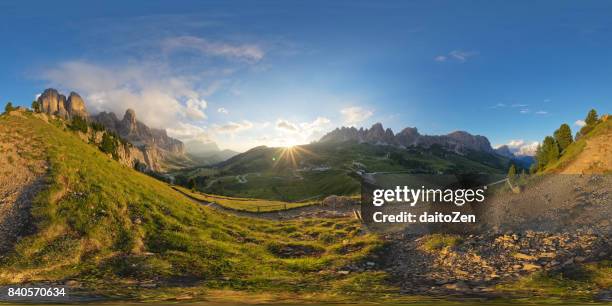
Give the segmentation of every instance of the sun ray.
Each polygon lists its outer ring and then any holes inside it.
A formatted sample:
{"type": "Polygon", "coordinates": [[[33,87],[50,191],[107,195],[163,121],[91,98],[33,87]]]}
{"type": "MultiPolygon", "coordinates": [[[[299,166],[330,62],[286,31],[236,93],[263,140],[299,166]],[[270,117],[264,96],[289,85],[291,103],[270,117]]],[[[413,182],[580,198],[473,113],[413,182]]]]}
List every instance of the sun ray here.
{"type": "Polygon", "coordinates": [[[290,146],[288,147],[279,148],[276,153],[278,156],[273,158],[275,168],[283,164],[288,164],[293,168],[297,168],[299,163],[304,157],[304,156],[308,156],[317,157],[317,155],[309,150],[304,148],[301,146],[290,146]]]}

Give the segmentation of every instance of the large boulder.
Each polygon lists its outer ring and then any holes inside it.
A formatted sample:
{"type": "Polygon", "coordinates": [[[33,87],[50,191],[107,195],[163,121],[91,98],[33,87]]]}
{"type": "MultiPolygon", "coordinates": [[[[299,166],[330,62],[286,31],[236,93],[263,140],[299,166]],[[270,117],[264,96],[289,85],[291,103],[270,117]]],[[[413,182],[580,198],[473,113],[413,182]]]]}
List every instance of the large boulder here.
{"type": "Polygon", "coordinates": [[[73,92],[71,92],[66,102],[66,110],[70,117],[80,116],[82,118],[87,118],[88,116],[87,109],[86,111],[85,103],[81,97],[77,93],[73,92]]]}
{"type": "Polygon", "coordinates": [[[75,92],[71,92],[68,99],[63,95],[59,93],[56,89],[49,88],[42,93],[37,100],[40,106],[40,111],[49,115],[54,115],[64,119],[69,119],[75,116],[79,116],[83,118],[87,118],[88,114],[85,107],[85,103],[81,97],[75,92]]]}
{"type": "Polygon", "coordinates": [[[40,106],[41,112],[52,115],[66,116],[65,106],[64,108],[66,97],[62,95],[55,89],[49,88],[42,93],[37,100],[40,106]]]}

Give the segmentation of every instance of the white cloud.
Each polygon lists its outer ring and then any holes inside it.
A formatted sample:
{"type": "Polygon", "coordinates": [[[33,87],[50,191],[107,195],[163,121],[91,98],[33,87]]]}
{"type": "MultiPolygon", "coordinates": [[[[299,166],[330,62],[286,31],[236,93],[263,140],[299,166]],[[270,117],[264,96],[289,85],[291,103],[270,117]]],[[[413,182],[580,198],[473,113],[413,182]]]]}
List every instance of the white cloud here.
{"type": "Polygon", "coordinates": [[[188,117],[192,119],[197,120],[205,119],[206,117],[204,110],[205,110],[207,106],[207,102],[204,100],[193,99],[189,99],[186,103],[186,110],[185,112],[188,117]]]}
{"type": "Polygon", "coordinates": [[[478,55],[478,52],[472,51],[453,50],[448,54],[452,57],[460,61],[460,62],[464,62],[468,60],[468,58],[478,55]]]}
{"type": "Polygon", "coordinates": [[[180,139],[184,141],[191,141],[196,140],[207,143],[212,141],[207,131],[202,127],[192,124],[179,122],[175,127],[166,129],[169,136],[180,139]]]}
{"type": "MultiPolygon", "coordinates": [[[[516,140],[511,140],[506,144],[505,144],[512,153],[519,156],[524,156],[526,155],[531,156],[535,155],[539,142],[536,141],[527,143],[522,139],[514,139],[516,140]]],[[[498,148],[503,145],[499,145],[495,147],[498,148]]]]}
{"type": "Polygon", "coordinates": [[[512,104],[511,107],[516,108],[524,108],[528,106],[528,104],[512,104]]]}
{"type": "Polygon", "coordinates": [[[528,144],[526,144],[520,147],[515,154],[521,156],[534,156],[536,153],[537,149],[539,145],[539,142],[535,141],[528,144]]]}
{"type": "Polygon", "coordinates": [[[226,116],[229,112],[228,110],[222,107],[221,107],[217,109],[217,112],[219,113],[226,114],[226,116]]]}
{"type": "Polygon", "coordinates": [[[525,114],[530,113],[530,110],[528,109],[522,109],[519,111],[521,114],[525,114]]]}
{"type": "Polygon", "coordinates": [[[345,108],[340,111],[343,117],[345,124],[350,125],[355,125],[366,120],[373,115],[373,112],[358,106],[354,106],[352,107],[345,108]]]}
{"type": "Polygon", "coordinates": [[[507,106],[506,104],[502,103],[497,103],[497,104],[490,107],[488,107],[494,109],[499,108],[503,108],[507,106]]]}
{"type": "Polygon", "coordinates": [[[575,125],[579,127],[582,127],[586,125],[586,122],[583,120],[577,120],[574,122],[574,126],[575,125]]]}
{"type": "Polygon", "coordinates": [[[258,46],[254,44],[233,44],[221,42],[214,42],[199,37],[191,36],[181,36],[165,39],[162,43],[162,48],[167,52],[186,50],[196,51],[204,55],[216,56],[220,56],[229,58],[238,59],[254,62],[261,60],[265,54],[263,50],[258,46]]]}
{"type": "Polygon", "coordinates": [[[286,120],[282,119],[278,119],[276,123],[276,128],[279,130],[291,132],[297,132],[299,131],[298,126],[286,120]]]}
{"type": "Polygon", "coordinates": [[[206,118],[205,111],[207,107],[207,103],[195,86],[192,79],[175,76],[163,66],[142,64],[136,65],[126,65],[118,67],[107,67],[79,61],[73,61],[60,64],[55,68],[40,72],[42,77],[51,86],[77,92],[85,99],[87,110],[93,114],[103,111],[112,111],[121,117],[128,107],[134,109],[139,120],[150,126],[160,128],[167,128],[176,127],[177,122],[185,120],[201,120],[206,118]]]}
{"type": "Polygon", "coordinates": [[[540,115],[544,115],[548,114],[548,111],[540,110],[541,111],[536,111],[535,114],[540,115]]]}
{"type": "Polygon", "coordinates": [[[520,139],[516,140],[510,140],[510,142],[506,145],[511,148],[518,148],[525,144],[524,140],[520,139]]]}
{"type": "Polygon", "coordinates": [[[250,129],[254,126],[251,122],[247,120],[243,120],[242,122],[229,122],[223,125],[216,125],[214,126],[214,130],[219,133],[230,134],[234,134],[242,132],[250,129]]]}
{"type": "Polygon", "coordinates": [[[310,122],[305,122],[300,124],[301,128],[307,130],[312,130],[316,131],[320,130],[331,122],[328,118],[322,117],[317,117],[314,121],[310,122]]]}
{"type": "Polygon", "coordinates": [[[462,63],[466,62],[469,58],[476,56],[480,53],[476,51],[473,51],[453,50],[448,53],[449,54],[443,55],[439,55],[435,57],[434,58],[435,61],[440,62],[445,62],[452,59],[456,62],[460,62],[462,63]]]}

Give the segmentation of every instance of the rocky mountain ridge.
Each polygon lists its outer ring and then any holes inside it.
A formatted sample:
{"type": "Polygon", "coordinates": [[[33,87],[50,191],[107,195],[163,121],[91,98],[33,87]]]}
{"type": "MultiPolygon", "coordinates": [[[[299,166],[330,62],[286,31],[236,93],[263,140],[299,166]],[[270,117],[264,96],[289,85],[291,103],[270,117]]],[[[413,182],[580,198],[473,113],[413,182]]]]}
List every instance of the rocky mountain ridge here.
{"type": "Polygon", "coordinates": [[[322,137],[319,142],[333,142],[356,141],[362,143],[368,143],[378,145],[388,145],[402,147],[418,146],[427,148],[438,145],[448,150],[460,154],[464,154],[470,151],[478,151],[490,153],[496,153],[486,136],[474,135],[464,131],[457,131],[444,135],[423,135],[419,133],[416,127],[408,127],[396,134],[389,128],[384,129],[382,123],[376,123],[368,129],[351,127],[345,127],[337,128],[322,137]]]}
{"type": "Polygon", "coordinates": [[[151,128],[136,119],[135,111],[131,109],[127,109],[121,121],[113,112],[102,112],[90,117],[92,120],[101,124],[107,129],[111,131],[138,147],[156,147],[172,153],[181,155],[185,153],[184,144],[178,140],[168,136],[165,130],[151,128]]]}
{"type": "MultiPolygon", "coordinates": [[[[68,120],[79,117],[91,122],[99,123],[107,130],[114,133],[131,145],[119,146],[117,154],[120,162],[129,166],[138,168],[143,171],[153,171],[158,172],[166,170],[164,164],[164,160],[170,158],[177,159],[186,159],[184,145],[181,141],[168,136],[165,130],[151,128],[136,119],[135,110],[128,109],[122,119],[118,119],[113,112],[102,112],[95,115],[89,114],[86,108],[86,104],[79,94],[71,92],[67,98],[55,89],[49,87],[37,99],[39,107],[39,112],[68,120]]],[[[83,137],[91,140],[95,143],[101,142],[103,133],[98,131],[91,131],[90,135],[83,135],[83,137]]]]}

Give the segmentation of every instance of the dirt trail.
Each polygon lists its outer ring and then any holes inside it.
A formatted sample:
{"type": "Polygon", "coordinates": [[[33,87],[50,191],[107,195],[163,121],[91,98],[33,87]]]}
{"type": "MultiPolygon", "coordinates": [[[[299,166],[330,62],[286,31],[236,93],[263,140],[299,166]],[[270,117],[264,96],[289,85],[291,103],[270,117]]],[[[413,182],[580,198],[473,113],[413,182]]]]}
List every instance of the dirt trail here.
{"type": "Polygon", "coordinates": [[[609,133],[586,140],[586,146],[576,159],[571,162],[561,173],[566,174],[600,173],[601,173],[612,168],[612,134],[609,133]]]}
{"type": "MultiPolygon", "coordinates": [[[[32,231],[30,220],[30,209],[33,198],[42,186],[42,179],[47,170],[47,164],[43,157],[43,150],[42,139],[24,127],[16,125],[9,117],[0,120],[0,256],[11,248],[14,243],[22,236],[32,231]]],[[[19,116],[20,112],[13,112],[15,116],[19,116]]]]}
{"type": "MultiPolygon", "coordinates": [[[[209,207],[218,211],[238,216],[271,220],[283,220],[303,218],[340,218],[352,216],[353,208],[349,207],[345,207],[334,209],[333,208],[320,205],[313,205],[297,207],[284,210],[257,213],[237,210],[225,207],[215,203],[204,201],[194,198],[187,194],[177,189],[174,189],[188,198],[193,202],[209,207]]],[[[355,205],[354,209],[359,209],[359,207],[355,205]]]]}

